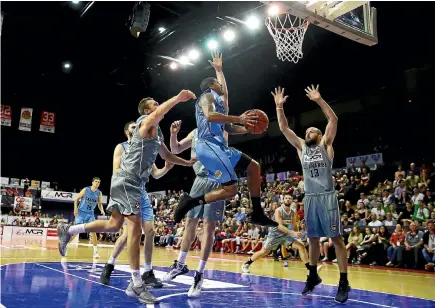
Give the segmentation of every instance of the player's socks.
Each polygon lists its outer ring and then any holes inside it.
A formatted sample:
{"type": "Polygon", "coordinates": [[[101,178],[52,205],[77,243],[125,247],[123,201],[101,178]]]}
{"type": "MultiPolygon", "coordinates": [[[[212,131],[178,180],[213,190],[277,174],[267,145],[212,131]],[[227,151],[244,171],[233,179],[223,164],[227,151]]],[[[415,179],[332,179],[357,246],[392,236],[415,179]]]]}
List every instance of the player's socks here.
{"type": "Polygon", "coordinates": [[[309,265],[308,272],[308,276],[313,278],[317,276],[317,265],[309,265]]]}
{"type": "Polygon", "coordinates": [[[200,261],[197,272],[198,272],[202,274],[204,271],[207,261],[201,260],[200,261]]]}
{"type": "Polygon", "coordinates": [[[250,265],[254,262],[250,257],[246,263],[245,261],[245,264],[250,265]]]}
{"type": "Polygon", "coordinates": [[[116,258],[115,258],[112,256],[111,256],[108,261],[107,263],[113,265],[115,264],[116,260],[116,258]]]}
{"type": "Polygon", "coordinates": [[[340,282],[348,282],[347,273],[340,273],[340,282]]]}
{"type": "Polygon", "coordinates": [[[144,267],[145,272],[151,271],[152,269],[152,263],[146,263],[145,262],[144,267]]]}
{"type": "Polygon", "coordinates": [[[78,224],[80,225],[76,225],[70,226],[70,227],[68,231],[69,235],[74,236],[72,235],[76,235],[80,233],[85,233],[85,225],[83,224],[78,224]]]}
{"type": "Polygon", "coordinates": [[[97,254],[98,252],[98,247],[96,244],[94,247],[93,245],[93,250],[94,254],[97,254]]]}
{"type": "MultiPolygon", "coordinates": [[[[309,270],[310,270],[310,266],[308,262],[306,263],[305,264],[306,268],[309,270]]],[[[308,272],[308,274],[309,274],[309,273],[308,272]]]]}
{"type": "Polygon", "coordinates": [[[142,281],[140,273],[140,270],[131,270],[132,280],[135,287],[141,286],[142,285],[142,281]]]}
{"type": "Polygon", "coordinates": [[[180,251],[177,261],[179,261],[177,262],[184,265],[187,257],[188,252],[180,251]]]}
{"type": "Polygon", "coordinates": [[[258,213],[263,213],[263,208],[262,210],[261,204],[260,197],[251,197],[252,204],[253,208],[253,210],[255,213],[260,212],[258,213]]]}

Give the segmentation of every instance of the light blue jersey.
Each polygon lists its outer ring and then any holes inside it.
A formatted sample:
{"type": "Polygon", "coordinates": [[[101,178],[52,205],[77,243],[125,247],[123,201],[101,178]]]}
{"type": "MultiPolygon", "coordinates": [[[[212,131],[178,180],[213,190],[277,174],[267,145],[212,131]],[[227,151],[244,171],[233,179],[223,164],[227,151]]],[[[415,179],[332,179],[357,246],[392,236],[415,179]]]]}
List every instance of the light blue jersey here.
{"type": "Polygon", "coordinates": [[[85,195],[81,200],[78,209],[81,212],[89,214],[93,214],[95,208],[98,204],[99,199],[101,192],[98,188],[95,192],[91,190],[91,187],[86,187],[85,190],[86,190],[85,195]]]}
{"type": "Polygon", "coordinates": [[[200,105],[199,104],[202,96],[210,93],[214,96],[215,100],[215,112],[227,114],[222,98],[212,89],[206,89],[198,99],[195,105],[196,111],[196,118],[198,133],[198,139],[208,140],[212,140],[221,144],[227,145],[226,141],[224,137],[224,123],[214,123],[208,122],[200,105]]]}

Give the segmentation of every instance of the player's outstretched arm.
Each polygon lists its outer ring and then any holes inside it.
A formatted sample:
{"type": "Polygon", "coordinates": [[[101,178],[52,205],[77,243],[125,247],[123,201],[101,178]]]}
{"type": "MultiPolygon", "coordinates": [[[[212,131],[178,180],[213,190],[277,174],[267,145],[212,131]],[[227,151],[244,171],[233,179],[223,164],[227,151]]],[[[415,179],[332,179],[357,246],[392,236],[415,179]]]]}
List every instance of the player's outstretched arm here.
{"type": "Polygon", "coordinates": [[[248,134],[248,131],[244,126],[236,125],[230,123],[226,123],[224,128],[226,132],[230,135],[248,134]]]}
{"type": "Polygon", "coordinates": [[[322,139],[323,143],[327,145],[332,145],[336,135],[337,129],[338,118],[333,110],[323,99],[320,94],[319,89],[319,84],[315,88],[313,84],[312,86],[305,89],[306,94],[309,99],[316,102],[320,106],[328,121],[325,131],[325,133],[322,139]]]}
{"type": "Polygon", "coordinates": [[[178,138],[178,133],[180,130],[182,121],[180,120],[172,123],[170,129],[170,148],[172,153],[174,154],[178,154],[191,147],[192,143],[193,135],[193,131],[190,132],[185,138],[180,141],[178,141],[177,136],[178,138]]]}
{"type": "Polygon", "coordinates": [[[165,144],[161,144],[159,151],[160,156],[166,161],[173,164],[185,166],[189,167],[193,166],[193,164],[198,160],[193,159],[189,160],[190,161],[181,158],[175,155],[169,151],[165,144]]]}
{"type": "Polygon", "coordinates": [[[113,163],[113,174],[114,174],[119,171],[120,167],[122,154],[123,152],[123,148],[121,144],[118,144],[115,148],[114,152],[113,163]]]}
{"type": "Polygon", "coordinates": [[[208,122],[225,123],[240,124],[250,127],[254,127],[258,118],[257,114],[246,112],[239,116],[225,115],[215,111],[215,98],[211,93],[207,93],[201,97],[199,104],[203,112],[205,117],[208,122]]]}
{"type": "Polygon", "coordinates": [[[174,164],[167,162],[165,162],[165,166],[159,170],[155,164],[152,165],[152,175],[154,179],[158,179],[164,176],[167,172],[173,168],[174,164]]]}
{"type": "Polygon", "coordinates": [[[213,51],[212,52],[212,61],[209,60],[209,63],[212,65],[216,72],[216,76],[218,81],[222,86],[223,90],[223,93],[222,98],[224,102],[224,106],[226,110],[226,111],[228,115],[229,110],[228,95],[228,91],[226,81],[223,73],[222,66],[223,68],[222,54],[215,50],[213,51]]]}
{"type": "Polygon", "coordinates": [[[178,95],[174,97],[163,103],[159,106],[147,117],[141,122],[140,133],[144,137],[150,127],[157,126],[167,112],[176,105],[181,102],[186,102],[192,99],[197,99],[194,93],[188,90],[182,90],[178,95]]]}
{"type": "Polygon", "coordinates": [[[283,106],[289,96],[284,96],[284,88],[279,87],[275,88],[275,92],[271,92],[272,96],[273,95],[276,106],[277,115],[279,127],[281,132],[283,133],[286,138],[298,151],[299,157],[302,150],[302,145],[304,141],[296,135],[294,131],[289,128],[287,119],[284,112],[283,106]]]}

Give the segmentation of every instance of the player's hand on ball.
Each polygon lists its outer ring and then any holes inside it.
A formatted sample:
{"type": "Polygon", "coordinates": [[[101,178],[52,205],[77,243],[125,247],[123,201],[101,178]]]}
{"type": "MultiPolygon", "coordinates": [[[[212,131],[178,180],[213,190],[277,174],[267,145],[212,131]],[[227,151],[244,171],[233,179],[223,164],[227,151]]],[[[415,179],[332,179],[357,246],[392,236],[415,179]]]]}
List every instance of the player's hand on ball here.
{"type": "Polygon", "coordinates": [[[212,56],[213,61],[208,60],[212,67],[213,66],[217,72],[222,70],[222,53],[217,52],[216,50],[212,50],[211,54],[212,56]]]}
{"type": "Polygon", "coordinates": [[[171,124],[170,130],[171,134],[176,134],[180,131],[181,127],[181,125],[182,121],[180,120],[176,121],[171,124]]]}
{"type": "Polygon", "coordinates": [[[167,161],[165,161],[165,168],[169,170],[173,168],[174,164],[167,161]]]}
{"type": "Polygon", "coordinates": [[[177,96],[178,101],[181,102],[186,102],[192,99],[196,99],[196,95],[192,92],[188,90],[182,90],[177,96]]]}
{"type": "Polygon", "coordinates": [[[286,96],[284,96],[284,88],[278,87],[279,88],[275,88],[275,92],[271,92],[271,93],[274,98],[275,103],[277,108],[282,108],[283,105],[286,101],[288,97],[288,95],[286,96]]]}
{"type": "Polygon", "coordinates": [[[258,120],[258,116],[254,113],[249,111],[246,111],[246,112],[242,114],[239,118],[240,118],[240,124],[241,124],[247,128],[251,128],[256,126],[258,120]]]}
{"type": "Polygon", "coordinates": [[[319,90],[319,85],[316,86],[316,87],[313,85],[310,86],[312,87],[308,86],[305,90],[306,94],[309,99],[315,101],[321,99],[321,96],[319,90]]]}

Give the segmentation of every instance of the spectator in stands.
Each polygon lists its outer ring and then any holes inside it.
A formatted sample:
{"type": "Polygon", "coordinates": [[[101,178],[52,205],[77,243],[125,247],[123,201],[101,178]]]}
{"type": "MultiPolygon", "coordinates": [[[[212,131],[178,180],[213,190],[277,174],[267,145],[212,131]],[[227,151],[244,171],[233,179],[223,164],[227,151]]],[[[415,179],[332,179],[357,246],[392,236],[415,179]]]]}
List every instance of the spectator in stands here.
{"type": "Polygon", "coordinates": [[[358,260],[355,264],[360,265],[358,264],[374,262],[373,261],[368,259],[367,256],[367,252],[371,249],[372,245],[376,244],[377,240],[377,234],[373,233],[371,228],[367,227],[366,229],[365,227],[365,234],[362,241],[358,247],[357,248],[358,260]]]}
{"type": "Polygon", "coordinates": [[[413,217],[413,220],[416,220],[420,222],[421,223],[425,223],[428,219],[430,215],[430,213],[426,206],[423,204],[423,200],[418,200],[418,204],[414,206],[415,209],[413,217]]]}
{"type": "Polygon", "coordinates": [[[246,214],[241,211],[243,210],[239,207],[238,209],[237,207],[237,212],[234,216],[234,217],[239,225],[243,223],[244,222],[246,218],[246,214]]]}
{"type": "Polygon", "coordinates": [[[259,230],[258,237],[257,241],[256,239],[252,240],[251,246],[251,250],[247,253],[251,255],[257,250],[257,249],[259,245],[264,243],[267,237],[268,231],[267,227],[263,226],[261,226],[259,230]]]}
{"type": "MultiPolygon", "coordinates": [[[[395,231],[391,236],[390,241],[391,246],[387,249],[387,253],[389,262],[385,265],[390,267],[393,266],[396,261],[397,257],[398,249],[402,249],[400,248],[404,246],[405,239],[405,235],[403,232],[402,227],[399,223],[398,225],[397,223],[395,231]]],[[[398,267],[397,264],[396,267],[398,267]]]]}
{"type": "Polygon", "coordinates": [[[418,201],[423,201],[424,197],[424,194],[420,192],[418,188],[416,187],[413,188],[413,193],[414,193],[412,197],[411,196],[411,201],[414,205],[418,204],[418,201]]]}
{"type": "Polygon", "coordinates": [[[407,203],[406,201],[406,206],[404,210],[399,214],[398,223],[400,224],[404,224],[404,223],[408,224],[412,222],[412,218],[414,214],[414,208],[413,204],[409,201],[407,203]]]}
{"type": "Polygon", "coordinates": [[[386,218],[383,222],[383,225],[386,227],[392,227],[396,225],[397,223],[394,219],[393,221],[393,217],[392,213],[388,213],[386,214],[386,218]]]}
{"type": "Polygon", "coordinates": [[[398,179],[393,181],[393,188],[396,189],[402,185],[404,189],[405,188],[406,188],[405,184],[405,180],[403,175],[401,174],[399,174],[398,179]]]}
{"type": "Polygon", "coordinates": [[[368,218],[369,214],[368,215],[368,210],[366,208],[364,201],[360,200],[357,205],[357,210],[355,214],[358,213],[360,219],[364,219],[368,218]]]}
{"type": "Polygon", "coordinates": [[[434,221],[432,220],[427,223],[427,225],[428,231],[424,234],[423,239],[423,244],[424,248],[422,252],[425,260],[427,264],[425,265],[425,269],[428,271],[433,271],[435,266],[435,230],[434,221]]]}
{"type": "MultiPolygon", "coordinates": [[[[385,215],[386,215],[384,209],[381,208],[381,202],[379,201],[375,201],[376,207],[372,208],[371,213],[376,215],[376,219],[384,219],[385,215]]],[[[372,216],[372,220],[373,222],[373,218],[372,216]]]]}
{"type": "Polygon", "coordinates": [[[410,226],[410,230],[406,233],[405,244],[405,249],[401,248],[398,252],[397,257],[398,265],[401,266],[403,265],[403,252],[413,252],[414,256],[414,264],[412,268],[412,269],[416,269],[418,265],[419,257],[423,244],[423,232],[418,230],[417,231],[416,224],[411,222],[410,226]]]}
{"type": "Polygon", "coordinates": [[[370,217],[370,222],[368,224],[369,227],[373,227],[377,228],[383,225],[383,224],[379,219],[376,213],[372,213],[370,217]]]}
{"type": "Polygon", "coordinates": [[[431,181],[429,178],[428,174],[426,170],[422,170],[420,178],[420,182],[418,183],[418,187],[426,186],[425,187],[427,188],[431,181]]]}
{"type": "Polygon", "coordinates": [[[407,189],[407,190],[411,191],[413,187],[417,187],[419,182],[419,177],[416,175],[415,175],[413,171],[410,171],[408,176],[405,181],[405,182],[407,189]]]}
{"type": "Polygon", "coordinates": [[[385,228],[385,226],[382,226],[378,229],[377,234],[377,241],[376,245],[373,245],[371,249],[368,252],[368,256],[373,262],[369,265],[381,265],[385,264],[386,254],[387,249],[389,246],[389,238],[388,229],[385,228]]]}
{"type": "MultiPolygon", "coordinates": [[[[331,238],[327,239],[329,238],[324,237],[324,238],[320,238],[320,245],[324,246],[323,247],[323,249],[321,247],[321,252],[323,251],[323,254],[324,258],[320,261],[325,262],[329,260],[328,256],[328,252],[329,248],[333,247],[333,244],[331,238]],[[321,240],[323,239],[323,241],[321,240]]],[[[322,256],[322,253],[321,254],[322,256]]]]}
{"type": "Polygon", "coordinates": [[[37,227],[43,227],[43,224],[40,220],[38,216],[32,224],[32,226],[37,227]]]}
{"type": "Polygon", "coordinates": [[[364,192],[363,192],[361,193],[360,194],[360,199],[358,200],[358,204],[360,204],[361,202],[365,205],[363,206],[368,206],[368,205],[370,202],[370,200],[369,200],[364,192]]]}
{"type": "Polygon", "coordinates": [[[359,212],[356,212],[354,215],[355,219],[354,217],[354,224],[353,222],[354,226],[355,226],[359,228],[365,227],[367,224],[365,219],[361,219],[359,212]]]}
{"type": "Polygon", "coordinates": [[[409,176],[411,172],[416,175],[418,176],[421,173],[419,173],[420,171],[417,167],[416,169],[415,163],[411,163],[410,165],[410,169],[408,170],[408,174],[409,176]]]}
{"type": "Polygon", "coordinates": [[[178,227],[176,230],[176,233],[174,237],[174,248],[179,248],[181,244],[183,234],[184,230],[184,227],[181,222],[180,224],[179,222],[178,227]]]}
{"type": "Polygon", "coordinates": [[[374,194],[377,195],[382,194],[385,188],[382,182],[378,182],[378,186],[374,189],[374,194]]]}
{"type": "Polygon", "coordinates": [[[395,175],[395,179],[396,181],[399,180],[399,175],[402,175],[402,177],[405,177],[405,172],[402,168],[402,166],[398,166],[398,170],[396,171],[394,177],[395,175]]]}
{"type": "Polygon", "coordinates": [[[56,218],[53,218],[53,219],[50,223],[48,227],[51,228],[57,228],[58,222],[56,218]]]}
{"type": "Polygon", "coordinates": [[[360,228],[356,226],[354,226],[352,231],[349,235],[348,239],[348,243],[346,246],[348,260],[350,257],[353,249],[355,252],[357,248],[361,243],[363,241],[363,237],[360,231],[360,228]]]}
{"type": "Polygon", "coordinates": [[[352,209],[352,206],[350,201],[348,200],[346,200],[345,204],[345,208],[343,213],[346,213],[349,219],[349,220],[353,221],[354,217],[354,213],[355,213],[354,209],[352,209]]]}
{"type": "Polygon", "coordinates": [[[428,203],[433,203],[434,201],[434,197],[433,199],[432,194],[430,190],[428,189],[426,189],[424,198],[423,199],[423,203],[426,205],[430,204],[428,203]]]}

